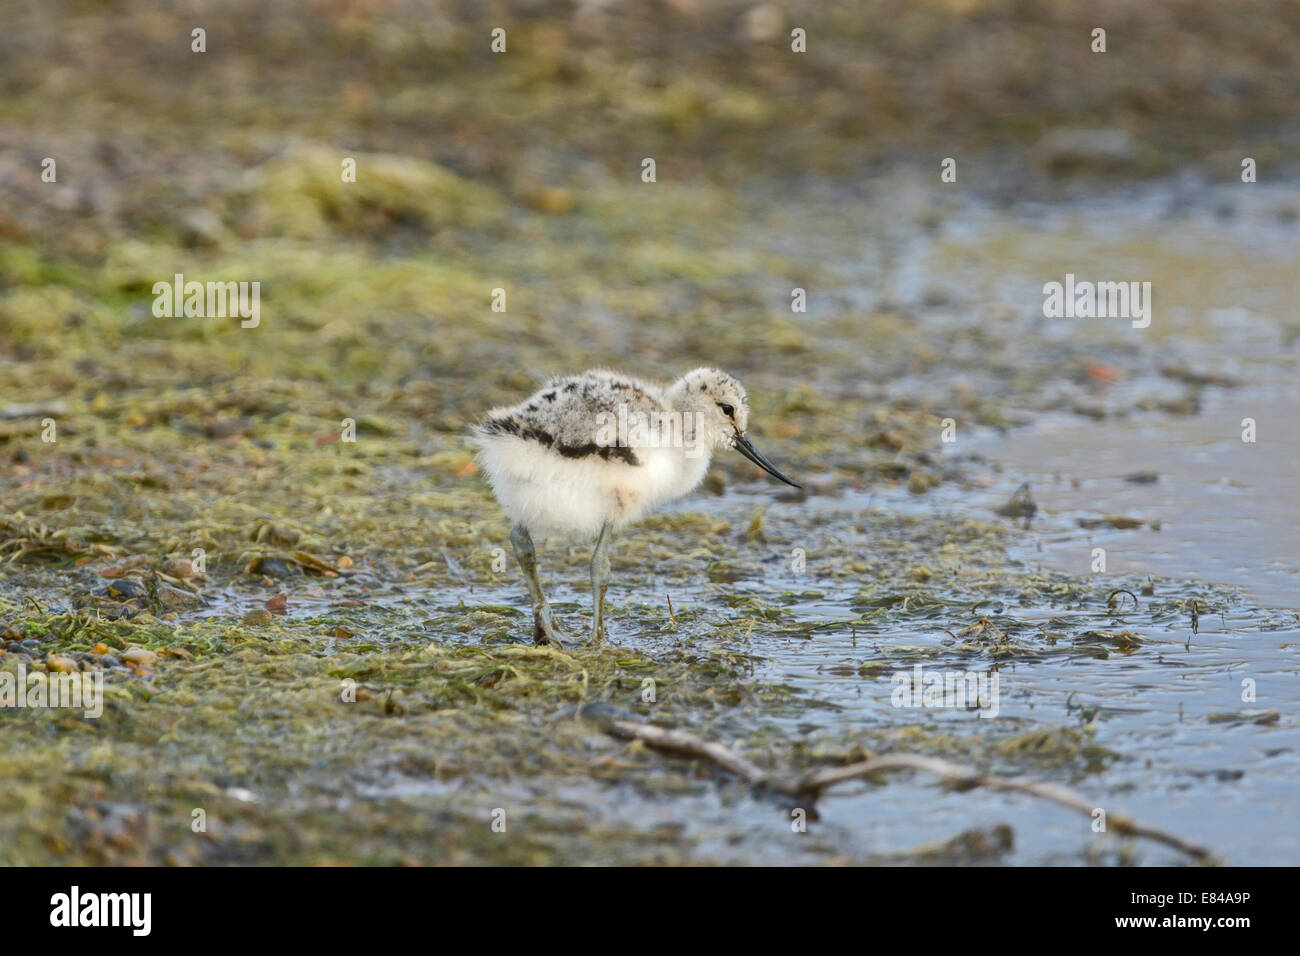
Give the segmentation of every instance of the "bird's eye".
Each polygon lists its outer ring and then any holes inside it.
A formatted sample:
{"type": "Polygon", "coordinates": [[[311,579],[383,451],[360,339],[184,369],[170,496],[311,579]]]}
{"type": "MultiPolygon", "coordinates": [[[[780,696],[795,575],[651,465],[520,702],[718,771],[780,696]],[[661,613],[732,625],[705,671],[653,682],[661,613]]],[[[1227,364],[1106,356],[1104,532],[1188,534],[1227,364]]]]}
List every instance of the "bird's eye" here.
{"type": "Polygon", "coordinates": [[[720,408],[726,416],[731,417],[734,415],[734,407],[728,404],[719,403],[720,408]]]}

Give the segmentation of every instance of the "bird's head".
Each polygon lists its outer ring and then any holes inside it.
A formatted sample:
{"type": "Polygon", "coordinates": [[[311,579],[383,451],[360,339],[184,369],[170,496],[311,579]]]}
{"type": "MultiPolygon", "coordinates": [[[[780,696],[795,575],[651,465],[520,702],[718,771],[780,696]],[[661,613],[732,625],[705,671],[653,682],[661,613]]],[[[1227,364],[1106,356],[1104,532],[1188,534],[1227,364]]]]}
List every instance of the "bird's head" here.
{"type": "Polygon", "coordinates": [[[785,476],[753,447],[746,436],[749,420],[749,407],[745,388],[736,378],[720,370],[706,367],[693,370],[680,378],[672,387],[670,394],[673,406],[681,411],[693,413],[698,440],[710,448],[733,448],[773,476],[794,487],[801,487],[785,476]]]}

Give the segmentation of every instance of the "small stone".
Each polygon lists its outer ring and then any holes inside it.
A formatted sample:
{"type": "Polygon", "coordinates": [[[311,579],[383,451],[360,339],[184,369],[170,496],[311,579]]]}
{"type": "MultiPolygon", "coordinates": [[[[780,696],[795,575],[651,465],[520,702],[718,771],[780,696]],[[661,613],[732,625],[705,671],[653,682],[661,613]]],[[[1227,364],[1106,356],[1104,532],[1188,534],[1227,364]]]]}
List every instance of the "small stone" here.
{"type": "Polygon", "coordinates": [[[263,608],[259,608],[250,611],[243,615],[242,620],[244,623],[252,625],[263,625],[269,623],[273,620],[273,616],[270,611],[263,608]]]}
{"type": "Polygon", "coordinates": [[[46,662],[46,670],[50,672],[63,673],[72,673],[79,670],[77,662],[70,657],[62,655],[51,655],[46,662]]]}
{"type": "Polygon", "coordinates": [[[121,600],[144,598],[148,597],[148,590],[141,582],[126,578],[110,582],[105,590],[107,596],[121,600]]]}
{"type": "Polygon", "coordinates": [[[260,573],[266,578],[284,578],[301,574],[301,569],[296,565],[292,565],[277,558],[257,558],[250,569],[252,573],[260,573]]]}
{"type": "Polygon", "coordinates": [[[129,666],[136,667],[145,667],[152,666],[156,663],[157,655],[152,651],[143,648],[133,647],[122,653],[121,658],[122,662],[129,666]]]}
{"type": "Polygon", "coordinates": [[[157,589],[158,602],[165,608],[190,608],[202,605],[202,600],[198,595],[164,584],[160,584],[157,589]]]}
{"type": "Polygon", "coordinates": [[[192,561],[187,558],[172,558],[165,563],[164,570],[169,576],[181,579],[188,579],[194,577],[196,574],[192,561]]]}

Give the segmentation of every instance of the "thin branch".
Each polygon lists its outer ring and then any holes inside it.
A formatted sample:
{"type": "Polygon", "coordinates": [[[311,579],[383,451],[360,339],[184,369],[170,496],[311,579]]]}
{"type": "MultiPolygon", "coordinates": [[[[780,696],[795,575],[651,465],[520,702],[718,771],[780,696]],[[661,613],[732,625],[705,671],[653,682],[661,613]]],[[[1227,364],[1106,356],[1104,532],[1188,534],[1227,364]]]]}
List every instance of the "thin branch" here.
{"type": "Polygon", "coordinates": [[[614,720],[606,724],[607,732],[624,739],[639,740],[657,749],[704,758],[730,773],[740,777],[750,784],[758,785],[763,782],[765,775],[760,768],[721,743],[708,741],[689,733],[630,721],[614,720]]]}
{"type": "MultiPolygon", "coordinates": [[[[1096,804],[1071,790],[1053,783],[1012,779],[987,775],[972,768],[937,758],[914,754],[901,753],[884,755],[856,763],[815,773],[794,785],[793,793],[810,795],[814,800],[826,789],[837,783],[887,771],[909,769],[926,772],[965,788],[979,787],[1004,792],[1021,792],[1057,803],[1092,818],[1096,804]]],[[[1213,861],[1213,855],[1208,849],[1192,844],[1164,831],[1139,824],[1126,816],[1110,815],[1107,819],[1107,827],[1121,834],[1147,838],[1164,844],[1202,861],[1213,861]]]]}
{"type": "MultiPolygon", "coordinates": [[[[585,715],[599,720],[610,735],[629,740],[637,740],[662,751],[703,758],[754,786],[813,803],[828,789],[834,785],[884,772],[910,770],[925,772],[963,788],[981,788],[1004,792],[1018,792],[1054,802],[1092,818],[1096,803],[1060,785],[1036,781],[1023,781],[984,774],[972,768],[934,757],[905,753],[887,754],[844,766],[818,771],[794,780],[783,780],[775,777],[723,744],[705,739],[685,731],[668,729],[633,721],[614,719],[603,720],[593,713],[585,715]]],[[[1108,826],[1116,833],[1150,839],[1184,853],[1201,862],[1217,862],[1210,851],[1159,829],[1141,825],[1125,816],[1108,816],[1108,826]]]]}

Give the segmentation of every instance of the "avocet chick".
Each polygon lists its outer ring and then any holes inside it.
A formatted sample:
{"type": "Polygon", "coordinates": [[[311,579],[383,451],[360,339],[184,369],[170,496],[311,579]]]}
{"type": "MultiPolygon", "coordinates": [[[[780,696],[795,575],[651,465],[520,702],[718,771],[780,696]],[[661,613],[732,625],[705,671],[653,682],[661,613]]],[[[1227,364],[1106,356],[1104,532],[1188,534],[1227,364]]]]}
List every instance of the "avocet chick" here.
{"type": "Polygon", "coordinates": [[[639,519],[657,506],[690,493],[705,478],[714,449],[732,447],[780,481],[800,488],[758,452],[746,436],[750,413],[744,388],[734,377],[716,369],[700,367],[665,388],[601,369],[548,381],[537,393],[516,406],[493,409],[473,432],[482,467],[501,506],[514,523],[510,541],[525,576],[533,606],[535,642],[560,645],[560,635],[538,579],[532,532],[596,539],[591,565],[593,601],[592,643],[605,640],[603,606],[609,572],[608,548],[612,531],[639,519]]]}

